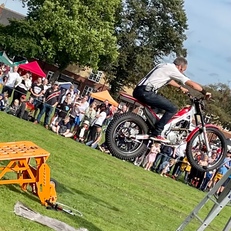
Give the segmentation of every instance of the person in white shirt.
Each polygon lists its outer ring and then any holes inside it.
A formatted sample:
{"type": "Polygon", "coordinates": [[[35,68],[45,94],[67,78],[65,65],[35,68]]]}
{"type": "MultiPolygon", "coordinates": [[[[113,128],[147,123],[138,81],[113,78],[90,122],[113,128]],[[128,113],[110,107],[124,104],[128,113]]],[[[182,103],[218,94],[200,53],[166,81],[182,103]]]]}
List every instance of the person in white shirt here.
{"type": "Polygon", "coordinates": [[[9,72],[5,82],[4,85],[2,92],[5,93],[3,92],[8,92],[8,96],[11,97],[13,89],[14,89],[16,80],[21,78],[18,72],[17,73],[18,69],[18,66],[14,66],[13,68],[13,72],[9,72]]]}
{"type": "Polygon", "coordinates": [[[158,94],[158,90],[166,85],[170,85],[179,89],[184,93],[188,93],[188,89],[181,86],[178,82],[188,86],[200,92],[208,98],[211,98],[211,93],[207,92],[202,86],[195,82],[191,80],[183,74],[187,67],[187,61],[184,57],[179,57],[174,60],[173,64],[169,63],[164,63],[158,65],[149,72],[138,84],[135,88],[133,92],[133,96],[141,102],[150,106],[153,108],[163,109],[165,112],[159,121],[155,125],[155,129],[152,130],[152,134],[151,139],[164,142],[169,142],[168,140],[161,136],[161,132],[163,131],[164,127],[172,117],[177,111],[177,107],[169,100],[162,96],[158,94]]]}

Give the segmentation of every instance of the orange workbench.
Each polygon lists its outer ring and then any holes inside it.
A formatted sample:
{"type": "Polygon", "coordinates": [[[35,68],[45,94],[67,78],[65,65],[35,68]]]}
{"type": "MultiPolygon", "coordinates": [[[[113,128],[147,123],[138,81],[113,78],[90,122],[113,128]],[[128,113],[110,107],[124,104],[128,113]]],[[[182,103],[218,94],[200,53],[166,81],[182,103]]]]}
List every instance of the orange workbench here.
{"type": "Polygon", "coordinates": [[[38,196],[40,200],[43,205],[47,205],[47,202],[51,203],[55,203],[57,199],[56,191],[55,190],[55,186],[50,180],[50,169],[46,162],[49,157],[50,153],[49,153],[32,142],[28,141],[20,141],[18,142],[12,142],[0,143],[0,184],[19,184],[23,190],[28,190],[28,184],[30,185],[33,193],[38,196]],[[8,174],[12,172],[16,174],[8,174]]]}

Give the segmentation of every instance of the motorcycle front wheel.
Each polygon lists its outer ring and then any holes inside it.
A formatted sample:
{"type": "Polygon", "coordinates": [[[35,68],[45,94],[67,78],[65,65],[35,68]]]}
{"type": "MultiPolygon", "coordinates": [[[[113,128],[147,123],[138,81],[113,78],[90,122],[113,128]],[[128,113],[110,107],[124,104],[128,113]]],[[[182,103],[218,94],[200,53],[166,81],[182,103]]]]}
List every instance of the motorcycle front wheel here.
{"type": "Polygon", "coordinates": [[[118,116],[111,121],[108,126],[106,132],[106,141],[109,150],[111,154],[121,159],[126,160],[130,160],[137,157],[142,155],[142,154],[146,153],[148,140],[144,140],[140,139],[140,140],[135,139],[135,135],[147,134],[148,128],[143,118],[136,114],[132,112],[128,112],[118,116]]]}
{"type": "Polygon", "coordinates": [[[225,156],[226,158],[227,148],[226,139],[224,135],[219,129],[212,127],[208,127],[207,126],[205,136],[201,128],[191,137],[187,144],[186,151],[186,155],[188,160],[192,167],[193,167],[200,171],[211,171],[220,167],[224,162],[225,156]],[[207,143],[208,145],[205,144],[207,143]]]}

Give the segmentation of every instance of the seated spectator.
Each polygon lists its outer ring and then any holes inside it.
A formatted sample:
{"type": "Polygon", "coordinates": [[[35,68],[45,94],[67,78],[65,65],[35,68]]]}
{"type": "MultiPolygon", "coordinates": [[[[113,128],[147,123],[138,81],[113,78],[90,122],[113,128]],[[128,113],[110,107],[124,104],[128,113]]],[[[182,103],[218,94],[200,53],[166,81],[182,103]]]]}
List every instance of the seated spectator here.
{"type": "Polygon", "coordinates": [[[83,125],[79,126],[75,135],[74,139],[79,142],[84,143],[87,137],[88,133],[89,126],[89,122],[90,121],[86,120],[81,124],[83,125]]]}
{"type": "Polygon", "coordinates": [[[27,102],[26,97],[27,96],[23,95],[20,98],[20,103],[19,108],[17,112],[17,117],[27,120],[31,121],[33,117],[34,110],[33,99],[31,96],[27,102]]]}
{"type": "Polygon", "coordinates": [[[67,116],[59,122],[57,126],[53,125],[52,127],[52,131],[54,131],[57,135],[61,135],[65,137],[72,137],[69,135],[73,135],[70,131],[71,126],[70,123],[70,118],[71,117],[67,116]]]}
{"type": "Polygon", "coordinates": [[[8,94],[8,92],[4,92],[3,95],[4,102],[6,109],[10,104],[8,94]]]}
{"type": "Polygon", "coordinates": [[[15,99],[12,105],[7,107],[5,111],[7,112],[5,113],[9,113],[8,114],[16,116],[20,105],[19,104],[19,100],[17,99],[15,99]]]}
{"type": "Polygon", "coordinates": [[[96,132],[95,130],[94,136],[91,136],[91,140],[88,140],[86,143],[86,145],[91,147],[95,149],[95,147],[96,149],[102,137],[102,132],[101,127],[96,127],[96,132]]]}

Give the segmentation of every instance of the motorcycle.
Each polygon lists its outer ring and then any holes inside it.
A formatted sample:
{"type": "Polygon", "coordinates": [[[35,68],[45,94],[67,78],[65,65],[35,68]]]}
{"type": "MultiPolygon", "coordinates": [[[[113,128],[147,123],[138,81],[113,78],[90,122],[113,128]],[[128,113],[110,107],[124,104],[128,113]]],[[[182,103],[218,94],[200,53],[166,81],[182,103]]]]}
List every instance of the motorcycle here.
{"type": "MultiPolygon", "coordinates": [[[[170,141],[170,145],[177,146],[185,138],[187,143],[186,150],[186,155],[191,165],[201,171],[210,171],[221,166],[226,156],[227,149],[226,138],[216,125],[205,123],[204,108],[204,98],[200,98],[194,97],[188,94],[191,102],[191,104],[179,110],[165,126],[161,135],[170,141]],[[217,152],[216,158],[211,158],[212,152],[215,148],[217,152]]],[[[108,148],[112,155],[124,160],[130,160],[140,156],[147,152],[148,149],[151,144],[157,141],[152,141],[150,134],[155,124],[160,118],[151,107],[138,101],[137,99],[125,93],[121,93],[121,97],[132,105],[142,108],[142,116],[134,112],[130,111],[115,117],[109,124],[106,131],[106,140],[108,148]]]]}

